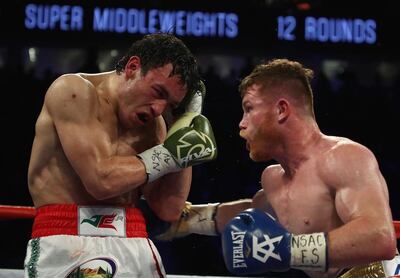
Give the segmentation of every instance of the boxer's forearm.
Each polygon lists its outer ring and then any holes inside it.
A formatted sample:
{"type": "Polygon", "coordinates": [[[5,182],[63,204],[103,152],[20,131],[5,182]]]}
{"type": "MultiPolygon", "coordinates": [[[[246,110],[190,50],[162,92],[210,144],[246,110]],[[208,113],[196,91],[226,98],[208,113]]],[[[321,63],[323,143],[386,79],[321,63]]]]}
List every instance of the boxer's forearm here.
{"type": "Polygon", "coordinates": [[[367,264],[371,262],[391,259],[394,257],[396,250],[396,239],[392,224],[387,225],[379,223],[380,221],[373,221],[373,219],[366,219],[364,216],[347,223],[341,227],[331,231],[328,235],[328,242],[329,266],[334,267],[349,267],[357,265],[367,264]]]}
{"type": "Polygon", "coordinates": [[[252,199],[240,199],[242,200],[237,200],[235,201],[222,203],[220,204],[216,213],[215,221],[216,225],[216,230],[220,233],[222,232],[226,224],[236,215],[241,211],[242,211],[251,207],[252,205],[252,199]]]}
{"type": "Polygon", "coordinates": [[[188,167],[179,172],[169,174],[161,178],[160,180],[150,184],[147,184],[142,188],[143,194],[149,205],[157,216],[164,221],[172,222],[179,220],[190,190],[192,171],[191,167],[188,167]]]}
{"type": "Polygon", "coordinates": [[[172,239],[186,236],[190,234],[195,234],[213,236],[219,235],[223,230],[226,223],[239,212],[250,207],[252,200],[250,199],[245,199],[236,201],[224,203],[192,204],[187,201],[184,209],[181,214],[180,220],[171,222],[170,228],[164,232],[156,236],[156,240],[172,240],[172,239]]]}

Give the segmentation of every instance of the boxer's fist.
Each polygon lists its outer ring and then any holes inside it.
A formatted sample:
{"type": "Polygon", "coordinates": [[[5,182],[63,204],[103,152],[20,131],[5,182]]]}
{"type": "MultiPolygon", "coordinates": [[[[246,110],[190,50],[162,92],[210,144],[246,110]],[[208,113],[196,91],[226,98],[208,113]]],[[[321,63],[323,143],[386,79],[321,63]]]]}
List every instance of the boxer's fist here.
{"type": "Polygon", "coordinates": [[[179,166],[179,167],[183,168],[204,162],[210,161],[216,158],[217,154],[216,142],[214,136],[211,125],[206,117],[197,113],[191,112],[187,112],[180,117],[169,130],[167,134],[167,138],[164,143],[164,147],[168,149],[179,166]]]}
{"type": "Polygon", "coordinates": [[[148,176],[148,183],[164,175],[171,172],[175,172],[187,167],[215,159],[217,155],[217,149],[215,140],[211,125],[206,117],[197,113],[189,112],[184,114],[172,125],[167,134],[167,137],[164,143],[156,146],[137,155],[143,160],[148,176]]]}
{"type": "Polygon", "coordinates": [[[288,270],[290,263],[290,246],[292,235],[289,233],[269,215],[262,211],[255,209],[249,209],[240,213],[231,220],[225,227],[222,236],[222,244],[225,263],[229,271],[236,274],[257,274],[269,271],[277,271],[288,270]]]}
{"type": "Polygon", "coordinates": [[[229,271],[235,274],[260,274],[271,271],[284,271],[290,268],[295,268],[305,270],[310,270],[325,271],[326,265],[326,244],[325,235],[321,233],[302,235],[292,235],[271,216],[263,211],[256,209],[249,209],[240,213],[235,217],[226,225],[222,235],[222,245],[225,264],[229,271]]]}

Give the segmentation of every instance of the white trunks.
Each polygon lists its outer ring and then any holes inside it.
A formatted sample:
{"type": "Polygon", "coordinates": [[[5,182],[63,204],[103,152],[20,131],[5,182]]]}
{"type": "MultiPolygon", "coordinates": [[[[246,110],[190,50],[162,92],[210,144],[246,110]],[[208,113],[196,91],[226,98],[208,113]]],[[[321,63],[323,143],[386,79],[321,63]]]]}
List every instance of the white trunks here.
{"type": "Polygon", "coordinates": [[[80,207],[76,205],[49,205],[38,208],[33,226],[32,238],[28,243],[25,261],[25,278],[47,278],[100,277],[104,278],[147,277],[166,277],[160,256],[155,246],[147,236],[145,221],[141,211],[136,208],[106,207],[80,207]]]}

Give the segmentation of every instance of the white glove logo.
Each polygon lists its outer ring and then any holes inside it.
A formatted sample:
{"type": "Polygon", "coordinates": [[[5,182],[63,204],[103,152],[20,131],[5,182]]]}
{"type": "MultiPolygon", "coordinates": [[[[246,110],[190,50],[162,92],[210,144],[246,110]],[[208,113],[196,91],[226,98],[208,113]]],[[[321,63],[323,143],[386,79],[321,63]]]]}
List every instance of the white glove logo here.
{"type": "Polygon", "coordinates": [[[187,167],[187,164],[191,161],[196,160],[207,157],[214,157],[216,148],[213,142],[209,136],[204,133],[196,131],[197,130],[193,130],[187,133],[186,133],[178,140],[180,144],[176,146],[177,153],[177,157],[179,164],[183,167],[187,167]],[[187,137],[192,141],[200,142],[204,142],[204,144],[200,143],[194,144],[189,142],[184,139],[187,137]],[[198,139],[193,140],[193,137],[198,138],[198,139]],[[189,150],[185,150],[189,147],[189,150]]]}
{"type": "Polygon", "coordinates": [[[276,241],[278,245],[279,243],[283,237],[284,236],[281,236],[275,237],[271,239],[267,234],[264,234],[265,241],[258,243],[258,238],[253,235],[252,238],[252,244],[253,246],[252,251],[252,255],[255,259],[260,261],[260,262],[264,263],[271,257],[281,261],[281,258],[279,254],[273,252],[275,248],[274,242],[275,243],[276,241]],[[267,248],[263,247],[267,246],[267,248]],[[261,254],[263,255],[258,255],[261,254]]]}

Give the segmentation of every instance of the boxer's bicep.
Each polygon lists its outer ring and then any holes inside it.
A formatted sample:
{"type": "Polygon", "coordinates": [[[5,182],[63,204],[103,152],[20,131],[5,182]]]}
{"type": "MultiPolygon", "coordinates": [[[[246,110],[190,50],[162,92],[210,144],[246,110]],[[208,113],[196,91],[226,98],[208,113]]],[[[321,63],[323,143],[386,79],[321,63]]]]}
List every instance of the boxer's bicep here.
{"type": "Polygon", "coordinates": [[[251,207],[256,208],[257,208],[268,213],[272,216],[277,219],[277,216],[275,211],[271,204],[268,202],[267,197],[263,189],[261,189],[255,194],[252,200],[252,204],[251,207]]]}
{"type": "Polygon", "coordinates": [[[336,187],[335,203],[336,209],[339,216],[345,223],[352,220],[361,217],[373,218],[375,222],[383,215],[388,208],[387,191],[386,183],[379,169],[378,164],[373,154],[367,149],[358,145],[352,145],[344,149],[345,153],[341,159],[338,159],[337,168],[335,189],[336,187]]]}
{"type": "Polygon", "coordinates": [[[222,232],[226,224],[234,217],[240,212],[247,209],[251,207],[252,203],[252,199],[240,199],[234,201],[221,203],[218,208],[216,212],[215,221],[217,230],[220,234],[222,232]]]}
{"type": "Polygon", "coordinates": [[[336,172],[330,180],[331,184],[335,187],[336,191],[335,198],[335,205],[337,214],[345,224],[329,232],[329,236],[330,248],[328,252],[330,255],[330,262],[332,266],[343,266],[343,264],[351,262],[355,264],[360,264],[366,261],[374,261],[391,258],[394,253],[396,241],[390,209],[387,197],[387,187],[381,174],[376,160],[373,154],[367,148],[353,144],[354,145],[345,146],[337,158],[334,158],[335,166],[330,168],[335,170],[336,172]]]}
{"type": "Polygon", "coordinates": [[[46,106],[54,123],[58,138],[64,153],[70,163],[85,185],[92,184],[98,184],[98,172],[97,167],[98,162],[111,156],[112,152],[111,144],[109,136],[99,121],[97,116],[98,112],[98,100],[95,92],[76,76],[69,76],[60,78],[53,83],[46,95],[46,106]]]}

